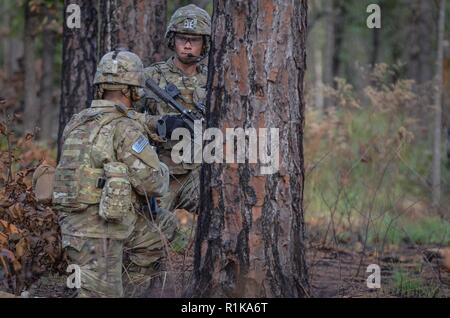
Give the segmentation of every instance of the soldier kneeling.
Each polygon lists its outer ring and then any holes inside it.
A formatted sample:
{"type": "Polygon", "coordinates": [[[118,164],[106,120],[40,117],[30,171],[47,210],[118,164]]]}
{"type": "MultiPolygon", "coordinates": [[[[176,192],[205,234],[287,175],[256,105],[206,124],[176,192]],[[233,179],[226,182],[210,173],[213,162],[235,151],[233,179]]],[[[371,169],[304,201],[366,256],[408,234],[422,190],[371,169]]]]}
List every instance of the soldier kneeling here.
{"type": "Polygon", "coordinates": [[[169,172],[167,166],[160,161],[148,138],[148,129],[136,118],[136,114],[132,109],[132,104],[141,98],[141,92],[144,85],[143,66],[139,56],[127,51],[119,50],[106,54],[99,63],[94,81],[95,89],[95,99],[90,107],[73,116],[64,131],[63,138],[64,142],[60,161],[55,173],[53,196],[53,206],[59,213],[59,221],[62,233],[62,241],[70,263],[79,266],[81,273],[81,287],[78,297],[124,297],[124,285],[122,279],[139,284],[152,277],[158,276],[157,266],[164,254],[165,240],[170,240],[176,229],[176,221],[171,217],[172,213],[162,213],[164,219],[154,222],[152,214],[147,212],[147,204],[151,197],[160,197],[168,191],[169,181],[169,172]]]}

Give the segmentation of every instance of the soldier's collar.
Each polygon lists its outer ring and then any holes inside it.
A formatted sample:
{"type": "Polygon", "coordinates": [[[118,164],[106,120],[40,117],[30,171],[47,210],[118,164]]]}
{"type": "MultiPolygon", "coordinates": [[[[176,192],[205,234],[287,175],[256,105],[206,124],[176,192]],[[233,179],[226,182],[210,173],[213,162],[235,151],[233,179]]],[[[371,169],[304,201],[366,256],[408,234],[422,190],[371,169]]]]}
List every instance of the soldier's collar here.
{"type": "Polygon", "coordinates": [[[93,100],[91,104],[91,108],[100,108],[115,107],[115,103],[111,101],[107,100],[93,100]]]}

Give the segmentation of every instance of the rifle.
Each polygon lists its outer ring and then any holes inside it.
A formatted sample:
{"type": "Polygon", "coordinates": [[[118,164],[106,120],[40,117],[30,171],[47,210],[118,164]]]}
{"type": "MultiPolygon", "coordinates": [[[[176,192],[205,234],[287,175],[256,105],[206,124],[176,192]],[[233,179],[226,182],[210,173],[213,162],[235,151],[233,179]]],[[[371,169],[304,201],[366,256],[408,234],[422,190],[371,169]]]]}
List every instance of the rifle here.
{"type": "MultiPolygon", "coordinates": [[[[151,90],[154,94],[167,104],[180,113],[181,118],[187,125],[192,132],[194,132],[194,122],[197,120],[203,121],[203,117],[189,110],[184,107],[174,99],[171,95],[178,96],[179,92],[175,95],[174,95],[174,91],[171,85],[168,90],[173,92],[170,94],[166,91],[160,88],[156,82],[152,78],[148,78],[145,83],[146,87],[151,90]]],[[[201,106],[195,105],[197,106],[201,109],[201,106]]]]}
{"type": "MultiPolygon", "coordinates": [[[[177,86],[172,83],[169,82],[166,86],[165,89],[166,92],[174,99],[178,97],[181,93],[177,86]]],[[[202,117],[204,116],[206,112],[204,103],[202,102],[195,102],[193,103],[195,107],[200,113],[202,117]]]]}

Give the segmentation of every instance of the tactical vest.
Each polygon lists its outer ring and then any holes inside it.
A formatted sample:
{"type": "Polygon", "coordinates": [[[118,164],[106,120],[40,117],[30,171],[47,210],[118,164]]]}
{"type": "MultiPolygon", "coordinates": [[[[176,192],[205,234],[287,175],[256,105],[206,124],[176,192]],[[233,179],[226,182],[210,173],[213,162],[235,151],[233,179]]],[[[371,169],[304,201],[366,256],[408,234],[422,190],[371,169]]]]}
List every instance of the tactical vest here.
{"type": "MultiPolygon", "coordinates": [[[[199,102],[206,98],[206,91],[203,85],[206,85],[207,73],[207,67],[202,64],[198,64],[198,75],[193,77],[184,77],[176,68],[173,63],[173,58],[171,58],[165,62],[156,63],[152,65],[153,71],[153,78],[163,90],[169,83],[174,84],[180,92],[180,95],[175,99],[179,102],[186,108],[193,111],[197,110],[193,102],[199,102]]],[[[178,141],[169,141],[162,144],[160,154],[160,160],[167,165],[170,169],[171,174],[176,175],[180,175],[185,174],[192,170],[197,169],[201,165],[194,163],[188,163],[174,164],[171,158],[171,150],[178,141]]],[[[172,113],[176,112],[170,107],[161,102],[163,109],[161,110],[165,113],[172,113]]]]}
{"type": "MultiPolygon", "coordinates": [[[[154,63],[154,68],[158,76],[158,84],[163,90],[170,82],[179,88],[180,94],[177,99],[184,107],[195,112],[196,110],[193,102],[198,102],[206,96],[196,96],[207,94],[204,92],[203,94],[199,92],[206,90],[201,86],[206,85],[207,70],[204,65],[200,64],[198,69],[199,75],[192,77],[186,77],[172,70],[173,66],[173,61],[169,59],[169,62],[154,63]],[[205,78],[205,83],[201,83],[204,81],[199,78],[205,78]]],[[[172,108],[169,112],[173,112],[172,108]]]]}
{"type": "Polygon", "coordinates": [[[97,168],[93,167],[91,159],[91,154],[94,143],[102,127],[125,115],[112,108],[104,109],[89,108],[74,116],[64,131],[63,139],[64,143],[59,165],[56,170],[55,174],[53,194],[53,204],[56,209],[64,209],[65,211],[76,212],[83,211],[90,205],[99,204],[102,193],[102,182],[104,182],[104,172],[102,168],[97,168]]]}

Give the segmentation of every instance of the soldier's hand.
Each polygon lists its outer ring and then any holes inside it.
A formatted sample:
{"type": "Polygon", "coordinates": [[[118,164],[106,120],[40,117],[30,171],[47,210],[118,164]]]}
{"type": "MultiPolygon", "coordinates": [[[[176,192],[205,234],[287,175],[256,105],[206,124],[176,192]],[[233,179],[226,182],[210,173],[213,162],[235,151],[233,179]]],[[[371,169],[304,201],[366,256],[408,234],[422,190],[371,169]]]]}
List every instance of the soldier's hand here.
{"type": "Polygon", "coordinates": [[[170,139],[171,136],[173,131],[178,128],[184,128],[189,129],[189,127],[181,117],[182,116],[176,115],[164,115],[158,122],[158,128],[157,128],[159,136],[165,138],[170,139]]]}

